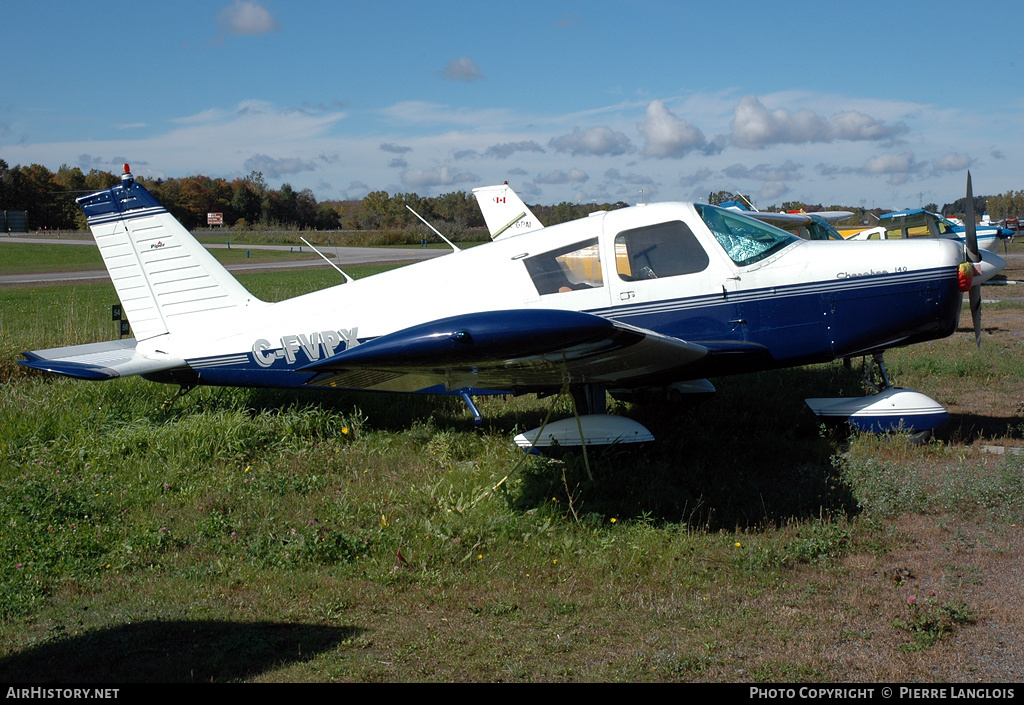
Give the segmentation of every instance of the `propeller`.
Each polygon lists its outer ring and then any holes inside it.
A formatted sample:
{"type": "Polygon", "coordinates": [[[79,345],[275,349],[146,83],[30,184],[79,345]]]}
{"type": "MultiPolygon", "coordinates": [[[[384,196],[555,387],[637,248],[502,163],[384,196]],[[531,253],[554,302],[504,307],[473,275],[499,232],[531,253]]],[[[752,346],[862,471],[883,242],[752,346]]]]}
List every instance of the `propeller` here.
{"type": "MultiPolygon", "coordinates": [[[[1004,205],[1003,212],[1003,217],[1002,224],[1001,228],[1005,229],[1007,226],[1007,210],[1004,205]]],[[[1002,238],[1004,247],[1004,254],[1008,254],[1008,246],[1009,238],[1002,238]]]]}
{"type": "MultiPolygon", "coordinates": [[[[967,191],[965,211],[965,217],[966,255],[967,259],[972,265],[980,263],[982,259],[978,246],[975,220],[973,191],[970,171],[967,173],[967,191]]],[[[981,295],[980,286],[971,286],[969,292],[969,302],[977,345],[980,349],[981,341],[981,295]]]]}

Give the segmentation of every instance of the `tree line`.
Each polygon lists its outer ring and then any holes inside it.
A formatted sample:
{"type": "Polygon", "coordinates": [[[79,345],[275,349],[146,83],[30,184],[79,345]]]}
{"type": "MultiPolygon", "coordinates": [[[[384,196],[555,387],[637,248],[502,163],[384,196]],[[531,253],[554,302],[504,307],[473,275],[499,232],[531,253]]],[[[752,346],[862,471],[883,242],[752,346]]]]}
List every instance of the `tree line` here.
{"type": "MultiPolygon", "coordinates": [[[[318,201],[310,189],[296,190],[287,182],[276,190],[269,187],[261,172],[254,171],[245,177],[228,180],[200,175],[165,179],[135,178],[173,215],[188,229],[207,227],[207,213],[221,213],[225,227],[236,229],[333,230],[401,230],[421,223],[407,206],[432,223],[439,222],[465,229],[482,228],[485,224],[473,194],[457,191],[434,197],[422,197],[414,193],[389,194],[385,191],[373,191],[362,199],[318,201]]],[[[75,199],[82,195],[107,188],[119,182],[120,176],[95,169],[85,172],[79,167],[62,166],[55,173],[40,164],[11,167],[0,158],[0,209],[28,211],[29,229],[87,230],[84,215],[75,199]]],[[[554,206],[534,206],[536,215],[548,225],[583,217],[594,210],[620,207],[626,204],[583,205],[564,202],[554,206]]]]}
{"type": "MultiPolygon", "coordinates": [[[[286,182],[278,190],[269,187],[261,172],[254,171],[245,177],[228,180],[200,175],[166,179],[136,178],[188,229],[207,227],[207,213],[222,213],[224,226],[232,229],[336,230],[400,230],[419,226],[419,221],[407,206],[432,223],[442,223],[462,229],[482,228],[485,224],[473,194],[459,191],[426,198],[413,193],[370,192],[363,199],[318,201],[310,189],[296,190],[286,182]]],[[[85,172],[79,167],[62,166],[55,173],[40,164],[11,167],[0,158],[0,210],[28,211],[29,229],[87,230],[84,215],[74,199],[119,183],[119,176],[95,169],[85,172]]],[[[551,225],[582,217],[598,209],[609,210],[624,207],[627,203],[582,204],[565,203],[530,206],[541,222],[551,225]]],[[[988,213],[995,218],[1024,216],[1024,190],[975,198],[975,213],[988,213]]],[[[708,203],[716,204],[728,200],[739,200],[736,193],[722,191],[710,193],[708,203]]],[[[825,210],[821,205],[785,202],[781,210],[825,210]]],[[[940,209],[944,215],[963,214],[964,198],[940,209]]],[[[854,212],[859,220],[871,211],[877,216],[887,210],[840,207],[854,212]]],[[[929,204],[928,210],[940,211],[935,204],[929,204]]]]}
{"type": "MultiPolygon", "coordinates": [[[[229,180],[201,175],[164,179],[136,178],[159,202],[188,229],[207,227],[207,213],[221,213],[225,226],[240,229],[351,230],[400,228],[418,221],[404,206],[409,204],[428,220],[437,219],[470,227],[484,226],[483,219],[471,194],[456,192],[433,198],[422,198],[413,194],[390,195],[382,191],[373,192],[360,200],[318,201],[310,189],[296,190],[286,182],[278,190],[269,187],[261,172],[253,172],[246,177],[229,180]]],[[[30,229],[87,229],[83,212],[76,202],[77,197],[118,184],[121,177],[94,168],[87,173],[77,167],[62,166],[56,173],[39,164],[11,167],[0,158],[0,210],[27,210],[30,229]]]]}

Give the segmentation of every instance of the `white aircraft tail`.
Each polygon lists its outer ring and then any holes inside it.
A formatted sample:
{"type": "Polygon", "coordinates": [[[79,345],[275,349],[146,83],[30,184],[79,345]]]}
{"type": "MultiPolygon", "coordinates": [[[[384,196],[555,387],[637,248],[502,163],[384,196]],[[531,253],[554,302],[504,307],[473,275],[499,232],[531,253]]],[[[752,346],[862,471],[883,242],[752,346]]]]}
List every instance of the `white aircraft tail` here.
{"type": "Polygon", "coordinates": [[[526,205],[506,183],[501,185],[480,187],[473,190],[491,236],[492,240],[538,230],[544,227],[526,205]]]}
{"type": "Polygon", "coordinates": [[[214,312],[224,313],[259,302],[144,188],[136,183],[126,165],[121,185],[77,199],[83,210],[136,339],[140,341],[181,329],[186,325],[198,325],[201,319],[214,312]]]}

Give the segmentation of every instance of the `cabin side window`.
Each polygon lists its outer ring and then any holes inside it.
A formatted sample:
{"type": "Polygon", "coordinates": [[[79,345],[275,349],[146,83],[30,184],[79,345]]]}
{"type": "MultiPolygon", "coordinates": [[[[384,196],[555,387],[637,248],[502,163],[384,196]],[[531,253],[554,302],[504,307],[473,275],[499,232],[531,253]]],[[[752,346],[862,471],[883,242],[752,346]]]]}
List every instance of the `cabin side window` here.
{"type": "Polygon", "coordinates": [[[527,270],[539,294],[543,295],[599,288],[603,286],[603,279],[597,237],[527,258],[523,260],[527,270]]]}
{"type": "Polygon", "coordinates": [[[709,258],[689,227],[683,221],[672,221],[623,231],[615,236],[615,250],[616,270],[620,278],[625,281],[646,280],[702,272],[709,264],[709,258]]]}

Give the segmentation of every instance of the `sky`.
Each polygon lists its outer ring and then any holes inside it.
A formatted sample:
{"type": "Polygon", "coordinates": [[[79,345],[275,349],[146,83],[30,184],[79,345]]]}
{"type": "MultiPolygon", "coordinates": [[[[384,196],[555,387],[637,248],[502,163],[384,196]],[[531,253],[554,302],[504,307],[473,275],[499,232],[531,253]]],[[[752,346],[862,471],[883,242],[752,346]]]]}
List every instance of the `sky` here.
{"type": "Polygon", "coordinates": [[[11,166],[39,163],[55,171],[63,165],[120,173],[124,161],[139,175],[165,179],[199,174],[229,180],[260,171],[271,188],[311,189],[318,201],[361,198],[372,190],[433,196],[507,181],[529,204],[705,200],[712,191],[743,192],[761,209],[789,201],[896,209],[950,203],[963,196],[968,169],[978,196],[1024,189],[1024,4],[1020,0],[967,2],[867,0],[852,3],[733,1],[470,2],[246,0],[184,0],[102,4],[52,0],[6,0],[3,10],[4,43],[0,77],[0,157],[11,166]]]}

